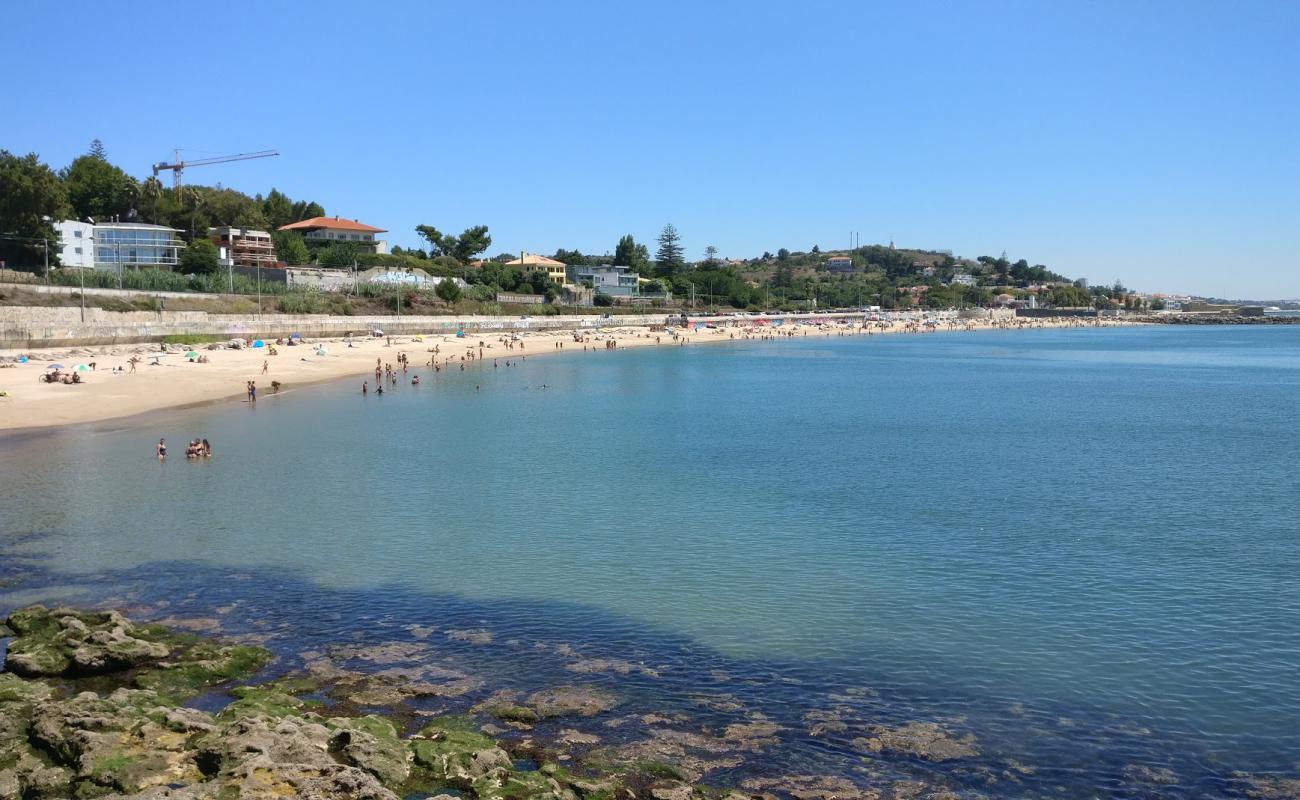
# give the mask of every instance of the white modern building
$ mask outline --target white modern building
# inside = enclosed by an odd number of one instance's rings
[[[595,292],[617,297],[630,297],[637,294],[638,276],[628,266],[606,265],[570,267],[570,280],[575,283],[590,284]]]
[[[117,271],[121,269],[152,268],[170,270],[178,265],[179,253],[185,244],[177,235],[180,231],[164,226],[124,222],[91,223],[72,220],[55,222],[54,227],[59,234],[60,262],[63,267]]]

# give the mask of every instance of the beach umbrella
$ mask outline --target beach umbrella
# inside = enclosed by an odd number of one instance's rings
[[[289,338],[292,339],[300,339],[302,338],[300,334],[296,332],[290,334]]]
[[[47,370],[50,369],[64,369],[64,366],[60,364],[51,364],[47,366]]]
[[[197,351],[188,351],[185,355],[186,358],[192,361],[198,358],[199,354]]]
[[[19,364],[20,363],[27,363],[29,359],[25,356],[19,356],[17,360]]]
[[[264,341],[259,339],[254,341],[252,345],[253,348],[260,348],[264,347]]]
[[[89,367],[84,364],[79,364],[75,369],[79,372],[89,372]]]

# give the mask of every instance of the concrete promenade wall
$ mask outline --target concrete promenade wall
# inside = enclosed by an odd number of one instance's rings
[[[375,328],[391,335],[475,333],[588,329],[661,325],[678,316],[666,314],[614,315],[607,319],[597,315],[566,315],[523,318],[515,316],[418,316],[414,315],[350,316],[269,314],[264,316],[215,314],[191,311],[117,312],[94,308],[85,309],[85,323],[80,322],[80,309],[73,307],[11,307],[0,307],[0,349],[34,349],[71,346],[138,343],[161,341],[165,336],[198,335],[226,338],[273,339],[296,333],[308,338],[341,337],[348,334],[365,335]],[[772,316],[689,316],[690,322],[713,322],[717,324],[755,324],[761,320],[862,319],[863,313],[791,314]]]

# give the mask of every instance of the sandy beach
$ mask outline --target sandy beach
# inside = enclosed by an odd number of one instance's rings
[[[496,359],[528,358],[579,351],[606,354],[637,346],[691,346],[749,339],[806,338],[816,336],[856,336],[1057,327],[1088,327],[1123,324],[1118,322],[1039,319],[1006,321],[972,320],[928,326],[914,321],[891,321],[845,324],[760,326],[740,316],[715,328],[655,330],[613,326],[596,330],[470,334],[462,338],[450,335],[310,340],[296,346],[280,345],[272,356],[269,348],[207,349],[206,345],[191,346],[208,360],[198,364],[174,344],[164,353],[158,345],[95,346],[34,351],[0,350],[0,431],[16,431],[99,421],[153,411],[228,400],[246,401],[246,382],[255,381],[260,398],[273,392],[272,382],[279,382],[281,395],[308,384],[346,379],[369,382],[373,392],[376,362],[398,366],[398,354],[406,355],[410,370],[398,379],[409,383],[412,376],[431,371],[433,359],[442,368],[470,367]],[[81,384],[44,383],[39,379],[56,363],[70,370],[93,362],[94,370],[80,372]],[[132,357],[139,359],[133,373],[129,361]],[[27,363],[14,363],[19,356],[28,356]]]

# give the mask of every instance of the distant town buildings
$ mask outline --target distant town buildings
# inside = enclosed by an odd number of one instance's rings
[[[130,222],[114,222],[94,223],[71,220],[57,221],[54,226],[59,235],[60,263],[66,267],[112,271],[123,269],[153,268],[171,270],[178,264],[180,250],[186,245],[177,235],[180,231],[164,226]]]
[[[341,242],[355,244],[361,252],[375,254],[387,254],[387,241],[376,238],[376,234],[385,233],[386,230],[352,220],[335,217],[317,217],[281,226],[278,231],[296,231],[302,234],[309,247],[319,247]]]

